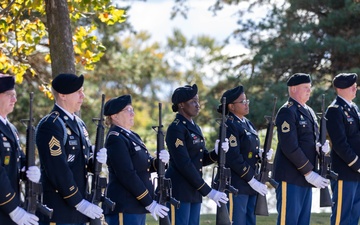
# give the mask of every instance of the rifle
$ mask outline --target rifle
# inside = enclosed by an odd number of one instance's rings
[[[218,149],[219,149],[218,153],[219,157],[218,166],[214,168],[213,175],[212,188],[213,188],[221,192],[229,191],[230,193],[237,194],[238,190],[231,185],[231,170],[225,167],[226,158],[225,153],[221,147],[222,143],[225,142],[226,136],[226,101],[226,97],[222,97],[222,115],[220,127],[220,139]],[[216,225],[231,225],[232,223],[230,220],[229,213],[226,204],[220,203],[221,207],[217,206],[216,221]],[[216,168],[217,174],[214,180],[214,172]]]
[[[265,116],[266,121],[267,119],[268,124],[263,148],[264,150],[262,154],[262,160],[259,172],[257,175],[257,179],[262,183],[264,184],[268,182],[275,188],[277,188],[278,184],[275,180],[271,178],[271,173],[273,168],[273,164],[267,161],[267,154],[268,152],[271,148],[271,144],[273,137],[273,131],[275,122],[275,117],[277,97],[274,97],[273,109],[272,114],[271,116]],[[269,216],[267,201],[266,196],[263,196],[259,194],[257,194],[257,196],[255,208],[255,215]]]
[[[320,146],[319,152],[318,159],[317,167],[318,165],[319,174],[323,177],[325,178],[337,180],[337,178],[338,174],[331,170],[330,167],[331,159],[329,155],[325,155]],[[319,140],[320,144],[323,145],[326,141],[326,136],[327,132],[326,128],[325,107],[325,96],[323,93],[322,98],[322,104],[320,122],[320,126],[319,131],[320,129]],[[332,202],[330,194],[328,187],[327,187],[320,189],[320,207],[327,207],[332,206]]]
[[[159,155],[160,151],[164,149],[165,144],[164,143],[164,134],[162,130],[163,125],[162,124],[162,118],[161,114],[162,108],[162,103],[159,103],[159,125],[157,126],[152,126],[152,127],[157,133],[157,157],[158,161],[157,176],[157,189],[155,193],[156,199],[159,204],[164,205],[168,202],[177,208],[179,207],[180,203],[179,201],[172,197],[172,188],[171,179],[165,177],[165,163],[164,163],[159,159]],[[167,216],[163,218],[159,218],[159,225],[171,225],[169,216]]]
[[[100,114],[100,118],[93,118],[93,122],[97,122],[97,127],[95,145],[93,156],[93,173],[90,197],[92,203],[98,205],[102,204],[109,209],[114,210],[115,206],[115,203],[105,196],[105,192],[106,194],[107,181],[106,177],[100,177],[100,173],[102,168],[102,164],[96,160],[96,156],[100,149],[104,147],[104,106],[105,96],[106,95],[102,94],[102,98]],[[96,219],[90,219],[90,225],[102,225],[101,217]]]
[[[35,183],[27,179],[25,183],[25,198],[24,207],[26,211],[33,214],[37,211],[51,218],[53,213],[53,209],[48,208],[47,206],[42,204],[39,200],[42,196],[42,187],[41,183]],[[26,136],[26,171],[30,167],[35,165],[35,129],[33,125],[33,111],[32,113],[33,97],[34,95],[32,91],[30,94],[29,113],[29,119],[22,119],[21,122],[27,127]]]

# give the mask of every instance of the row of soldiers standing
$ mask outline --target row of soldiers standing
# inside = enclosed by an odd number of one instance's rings
[[[149,173],[156,171],[156,161],[160,160],[169,165],[165,175],[171,179],[173,184],[173,196],[181,202],[180,208],[171,210],[173,223],[180,225],[199,225],[202,196],[207,196],[218,204],[228,202],[230,196],[211,188],[202,178],[202,167],[217,162],[219,149],[218,139],[212,152],[207,150],[201,129],[192,119],[198,115],[200,108],[197,85],[178,87],[172,94],[173,111],[177,112],[175,120],[167,129],[166,142],[169,151],[161,150],[158,159],[152,157],[138,134],[132,131],[135,114],[131,104],[131,96],[126,95],[111,99],[105,105],[106,122],[110,125],[105,146],[95,157],[99,162],[108,164],[109,174],[108,197],[117,203],[115,210],[104,215],[108,224],[145,224],[146,213],[150,212],[154,218],[168,216],[169,208],[157,203],[153,195],[153,187]],[[27,171],[27,177],[34,182],[42,181],[44,203],[55,210],[52,219],[40,214],[33,215],[20,208],[18,180],[24,157],[20,150],[18,134],[14,126],[11,133],[6,126],[8,114],[12,112],[16,99],[13,76],[0,76],[0,97],[4,111],[0,111],[0,132],[2,136],[0,177],[7,182],[0,189],[0,219],[8,224],[86,224],[90,219],[102,217],[103,209],[85,199],[86,193],[86,175],[92,161],[92,152],[90,140],[85,123],[73,113],[80,110],[84,98],[83,87],[84,77],[71,74],[60,74],[52,82],[55,104],[53,110],[38,123],[36,135],[36,142],[39,152],[42,173],[35,167]],[[297,73],[290,77],[288,81],[289,100],[279,109],[276,119],[279,141],[274,161],[274,179],[280,184],[276,190],[278,217],[277,224],[310,224],[311,200],[311,187],[326,188],[330,181],[315,172],[315,161],[319,151],[330,152],[328,141],[322,146],[318,144],[318,126],[315,112],[305,103],[310,99],[311,87],[311,80],[308,74]],[[358,159],[359,133],[359,112],[356,105],[352,102],[356,95],[357,74],[338,74],[333,81],[337,96],[326,112],[328,133],[332,144],[331,158],[333,170],[339,174],[338,180],[331,182],[333,197],[331,224],[357,224],[359,219],[359,194],[360,163]],[[232,185],[239,190],[238,196],[232,196],[233,209],[230,216],[234,224],[256,224],[254,209],[257,194],[265,195],[268,187],[255,179],[256,169],[262,155],[258,135],[254,125],[245,117],[249,112],[249,103],[242,85],[225,92],[227,117],[227,140],[219,146],[226,152],[226,166],[231,169]],[[267,159],[272,158],[272,151],[268,151]]]

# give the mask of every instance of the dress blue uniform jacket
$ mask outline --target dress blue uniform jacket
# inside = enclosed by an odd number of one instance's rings
[[[112,125],[108,132],[105,146],[107,149],[108,158],[107,162],[109,171],[109,182],[106,196],[116,203],[115,209],[112,213],[117,213],[121,212],[131,214],[143,214],[149,212],[144,208],[152,203],[154,195],[154,190],[150,174],[156,171],[157,160],[151,156],[138,134],[130,131],[130,133],[119,126]]]
[[[243,118],[243,122],[236,116],[230,112],[226,122],[227,128],[226,133],[229,140],[229,150],[226,154],[226,167],[231,168],[231,185],[238,189],[238,194],[254,195],[258,192],[254,191],[247,182],[253,178],[255,174],[256,167],[259,161],[259,150],[260,144],[258,134],[254,128],[254,126],[247,118]]]
[[[319,134],[317,120],[315,113],[310,107],[306,106],[307,110],[294,99],[290,98],[279,110],[276,117],[276,122],[278,138],[278,144],[276,154],[274,160],[274,179],[279,182],[284,181],[288,183],[300,186],[311,187],[311,185],[305,179],[304,175],[314,169],[317,155],[316,148],[316,143]]]
[[[202,167],[213,163],[217,161],[218,157],[215,151],[208,152],[205,146],[205,140],[200,127],[192,123],[183,116],[179,114],[177,114],[175,119],[168,128],[166,134],[166,142],[170,155],[169,167],[166,172],[166,177],[171,178],[172,185],[173,197],[181,202],[202,203],[202,196],[206,196],[211,191],[211,187],[206,183],[202,177]]]
[[[0,189],[0,224],[13,225],[17,224],[10,219],[9,213],[15,209],[16,207],[20,205],[20,189],[19,185],[20,177],[20,170],[25,164],[25,156],[20,148],[18,131],[16,129],[13,125],[9,123],[11,130],[2,122],[0,122],[0,178],[1,182]]]
[[[41,166],[41,179],[43,190],[43,203],[54,210],[51,220],[46,216],[37,213],[41,222],[74,223],[82,223],[86,222],[90,219],[75,209],[75,207],[80,201],[86,197],[87,171],[91,146],[90,140],[84,123],[80,118],[76,117],[76,121],[71,120],[56,104],[51,113],[44,117],[39,123],[36,130],[36,142],[39,154]]]
[[[349,181],[360,181],[360,174],[358,171],[360,168],[360,162],[359,158],[360,154],[360,124],[358,107],[352,102],[353,109],[351,109],[347,103],[341,98],[337,97],[328,108],[326,114],[327,123],[326,124],[328,133],[332,143],[332,149],[331,153],[332,163],[332,168],[338,175],[338,179]]]

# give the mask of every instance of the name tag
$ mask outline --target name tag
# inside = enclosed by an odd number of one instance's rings
[[[307,121],[299,121],[299,124],[302,125],[307,125]]]
[[[6,148],[10,148],[11,146],[9,142],[3,142],[3,146]]]
[[[69,145],[71,146],[78,145],[78,144],[77,140],[69,140]]]
[[[141,150],[141,147],[139,146],[135,146],[135,150],[137,151]]]

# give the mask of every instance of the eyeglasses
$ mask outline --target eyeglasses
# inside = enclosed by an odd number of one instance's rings
[[[232,104],[239,103],[243,104],[244,105],[251,103],[250,102],[250,100],[246,99],[238,102],[232,102]]]
[[[126,111],[131,114],[131,113],[135,113],[133,108],[126,108],[120,111]]]

